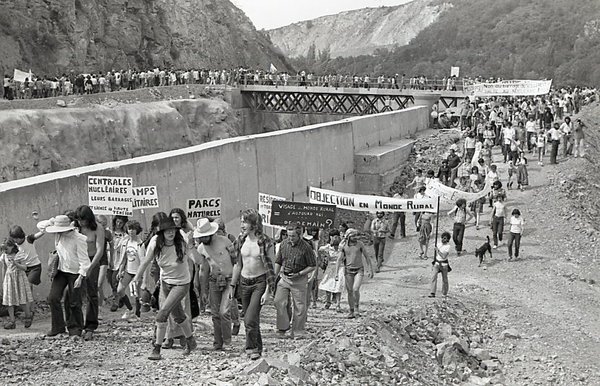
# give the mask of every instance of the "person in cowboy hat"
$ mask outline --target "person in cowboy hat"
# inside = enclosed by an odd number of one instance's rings
[[[76,230],[69,217],[65,215],[59,215],[49,220],[38,224],[46,233],[55,234],[56,253],[58,254],[58,266],[52,282],[48,298],[51,314],[51,329],[46,335],[50,337],[65,333],[65,326],[71,335],[81,336],[84,323],[82,309],[82,300],[81,287],[91,263],[87,251],[87,238]],[[65,315],[67,316],[66,325],[61,304],[65,288],[67,288],[68,301],[65,301]]]
[[[202,218],[197,221],[197,226],[194,228],[193,235],[198,244],[197,252],[200,254],[200,262],[206,260],[210,268],[209,281],[209,300],[214,332],[213,348],[216,350],[222,350],[224,345],[230,345],[232,333],[231,314],[230,310],[231,306],[231,300],[235,284],[231,283],[234,261],[230,253],[233,244],[227,237],[217,234],[219,227],[218,223],[214,222],[210,222],[207,218]]]
[[[173,315],[174,320],[181,329],[184,335],[186,343],[184,354],[188,354],[198,346],[192,334],[191,323],[186,323],[187,316],[182,305],[182,299],[189,293],[191,278],[188,262],[187,245],[181,233],[172,218],[166,218],[160,221],[158,233],[149,240],[146,255],[137,272],[134,281],[140,289],[145,273],[151,262],[155,259],[160,269],[160,286],[161,296],[164,300],[156,316],[156,330],[154,348],[148,359],[161,360],[161,347],[167,331],[167,322],[169,315]]]

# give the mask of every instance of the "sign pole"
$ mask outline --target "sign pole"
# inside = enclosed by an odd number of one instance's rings
[[[434,245],[434,252],[433,254],[434,258],[434,262],[436,259],[436,252],[438,236],[439,223],[440,207],[440,196],[438,196],[437,199],[437,203],[436,222],[435,238]]]

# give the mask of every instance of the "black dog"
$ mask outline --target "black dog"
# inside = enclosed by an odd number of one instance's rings
[[[487,241],[475,251],[475,255],[479,258],[479,265],[480,267],[482,263],[486,252],[489,252],[490,258],[492,258],[492,249],[490,244],[490,240],[489,236],[485,236],[487,237]]]

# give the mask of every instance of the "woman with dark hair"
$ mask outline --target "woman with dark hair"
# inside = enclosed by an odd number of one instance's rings
[[[185,354],[189,354],[197,345],[192,333],[191,324],[186,322],[188,318],[182,306],[181,301],[189,292],[191,277],[187,262],[189,258],[187,254],[187,246],[174,221],[170,217],[161,221],[157,233],[151,238],[143,261],[138,269],[134,280],[139,288],[142,284],[145,272],[152,261],[156,261],[160,269],[160,287],[161,295],[164,299],[156,316],[156,334],[153,351],[149,357],[150,360],[161,360],[161,347],[167,331],[167,318],[172,314],[176,323],[181,327],[186,341]]]
[[[508,238],[508,250],[509,260],[512,260],[513,256],[513,240],[515,245],[514,255],[515,259],[519,257],[520,242],[524,227],[524,221],[521,215],[520,210],[515,208],[512,212],[512,215],[510,219],[510,226]]]
[[[118,279],[119,281],[116,299],[123,299],[122,301],[126,306],[128,310],[121,318],[128,319],[132,316],[131,312],[133,308],[129,299],[125,292],[129,287],[131,281],[136,274],[142,260],[145,256],[145,249],[142,241],[139,235],[143,231],[139,222],[134,220],[127,223],[128,236],[122,244],[119,253],[123,256],[121,264],[118,268]],[[139,293],[132,293],[135,297],[135,306],[136,304],[135,314],[138,318],[140,315],[140,306]]]
[[[235,287],[241,274],[240,286],[241,284],[242,303],[246,333],[246,352],[251,359],[255,360],[261,357],[263,348],[260,327],[260,311],[267,298],[267,285],[274,294],[274,280],[275,276],[273,263],[274,257],[274,246],[272,240],[263,233],[262,218],[256,209],[245,209],[241,215],[241,233],[235,243],[232,252],[235,263],[230,286]]]
[[[169,212],[169,217],[171,217],[175,223],[185,235],[187,242],[187,235],[194,230],[193,225],[189,222],[185,213],[182,208],[174,208]]]
[[[85,283],[88,302],[86,312],[83,337],[84,340],[91,340],[94,332],[98,326],[98,279],[101,259],[104,253],[105,245],[105,233],[104,228],[97,225],[95,216],[90,207],[86,205],[82,205],[76,209],[75,216],[79,229],[80,233],[86,236],[88,255],[91,261],[90,266],[87,272]]]
[[[151,302],[153,308],[158,309],[159,287],[157,284],[159,280],[159,268],[155,260],[153,259],[149,274],[146,277],[142,286],[142,311],[146,313]],[[151,239],[158,232],[160,223],[169,217],[165,212],[157,212],[152,217],[151,224],[143,243],[147,251]]]

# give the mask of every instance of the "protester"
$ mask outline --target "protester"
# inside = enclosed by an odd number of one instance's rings
[[[453,234],[452,237],[455,244],[455,248],[458,255],[460,255],[463,251],[463,242],[465,227],[466,223],[474,216],[467,207],[465,199],[461,198],[456,201],[456,204],[454,208],[448,212],[448,216],[454,216]]]
[[[544,156],[547,137],[543,131],[543,129],[541,129],[537,134],[535,138],[536,142],[536,146],[538,157],[538,165],[543,166],[543,156]]]
[[[571,121],[571,118],[567,116],[564,120],[559,129],[561,133],[562,140],[563,146],[563,156],[566,157],[573,154],[573,142],[572,137],[573,129],[573,125]]]
[[[390,233],[388,237],[393,240],[395,237],[398,224],[400,225],[400,237],[405,239],[406,235],[406,214],[403,212],[394,212],[392,216],[392,224],[390,228]],[[397,191],[393,194],[393,198],[402,199],[403,191]]]
[[[550,140],[551,144],[550,164],[557,164],[557,158],[559,145],[561,138],[561,133],[559,129],[559,124],[555,123],[553,127],[548,131],[548,136]]]
[[[104,294],[104,290],[103,290],[105,282],[107,282],[107,277],[109,260],[108,256],[114,253],[113,242],[113,238],[112,233],[108,227],[108,220],[105,215],[100,215],[96,217],[97,223],[101,225],[104,230],[105,236],[105,247],[102,256],[100,260],[100,266],[98,280],[98,292],[99,306],[102,306],[103,302],[106,300]]]
[[[341,308],[340,304],[342,291],[345,286],[345,280],[343,272],[343,267],[338,267],[336,264],[342,253],[339,247],[341,241],[340,232],[336,229],[329,230],[329,243],[319,248],[319,253],[324,261],[327,261],[327,265],[324,274],[323,278],[318,289],[325,291],[326,297],[325,309],[329,309],[332,303],[336,303],[336,312],[341,312]]]
[[[584,141],[585,137],[584,130],[586,126],[581,119],[577,119],[576,124],[574,130],[574,158],[580,157],[585,157]]]
[[[39,285],[41,282],[41,277],[42,267],[36,250],[34,245],[35,241],[43,236],[45,232],[39,232],[32,234],[26,236],[24,231],[20,226],[16,225],[9,230],[9,236],[16,244],[19,250],[15,259],[15,261],[20,262],[26,266],[26,274],[30,285],[35,286]]]
[[[512,260],[513,256],[513,240],[515,246],[514,255],[515,259],[519,257],[519,253],[521,237],[523,233],[524,225],[524,221],[521,215],[520,210],[515,208],[512,212],[512,215],[510,219],[510,226],[508,238],[508,252],[509,260]]]
[[[241,306],[241,295],[240,291],[239,280],[234,289],[231,299],[230,311],[231,313],[231,319],[233,324],[232,329],[232,335],[236,336],[239,334],[240,326],[240,318],[238,306],[240,304]],[[225,224],[221,218],[218,218],[213,221],[218,224],[218,229],[216,235],[227,237],[227,239],[233,243],[235,243],[236,239],[233,235],[227,232]],[[232,263],[235,264],[235,260],[232,260]]]
[[[505,196],[501,194],[498,194],[494,202],[492,211],[491,216],[491,224],[493,236],[493,248],[496,249],[503,239],[504,224],[506,215],[506,208],[504,202]]]
[[[160,222],[158,232],[150,239],[144,259],[140,265],[134,280],[139,289],[142,285],[144,276],[151,262],[156,261],[160,270],[160,292],[164,299],[156,316],[156,329],[154,347],[148,359],[161,360],[161,347],[167,331],[167,322],[169,315],[173,314],[174,319],[183,332],[186,342],[184,354],[188,354],[198,346],[192,334],[191,323],[185,323],[188,318],[182,305],[182,301],[189,292],[191,277],[187,260],[187,245],[172,218],[166,218]]]
[[[449,288],[448,273],[450,269],[448,258],[450,251],[450,232],[443,232],[441,236],[441,242],[435,247],[433,265],[433,272],[429,297],[432,298],[436,296],[437,288],[437,282],[438,274],[442,273],[442,295],[446,298]]]
[[[423,212],[418,220],[420,221],[419,228],[420,228],[418,242],[419,240],[419,246],[421,251],[420,258],[427,259],[428,247],[433,227],[431,223],[432,218],[434,217],[432,213],[427,212]]]
[[[373,245],[375,254],[376,262],[376,272],[379,272],[383,264],[384,258],[384,253],[386,242],[386,238],[389,233],[389,225],[387,219],[385,219],[385,213],[379,210],[376,214],[376,218],[372,221],[370,229],[373,237]],[[420,189],[425,187],[423,185]]]
[[[0,246],[0,264],[4,264],[6,267],[3,279],[3,287],[2,304],[8,308],[9,317],[9,321],[4,324],[4,329],[15,329],[16,325],[15,311],[15,307],[20,306],[24,307],[25,315],[23,322],[25,328],[29,328],[32,323],[32,307],[33,297],[30,284],[26,275],[27,267],[26,262],[22,259],[18,258],[19,249],[16,243],[13,239],[8,238]]]
[[[128,221],[126,225],[128,233],[128,238],[124,240],[120,247],[122,249],[119,253],[123,256],[121,264],[118,271],[119,282],[117,292],[115,299],[119,299],[124,302],[128,310],[123,316],[123,319],[128,319],[132,317],[131,311],[133,310],[130,300],[125,293],[136,274],[146,254],[146,250],[140,236],[142,228],[138,221]],[[135,312],[135,316],[140,317],[141,309],[139,295],[136,288],[133,294],[136,307]]]
[[[117,276],[123,259],[121,242],[127,237],[126,223],[128,222],[128,217],[119,215],[113,216],[112,223],[112,241],[109,255],[107,273],[107,278],[112,291],[112,300],[111,311],[114,312],[119,308],[119,304],[123,304],[121,300],[116,297],[119,280]],[[147,312],[150,309],[146,309]]]
[[[517,188],[523,191],[525,186],[529,185],[527,165],[528,161],[522,152],[516,166],[517,168]]]

